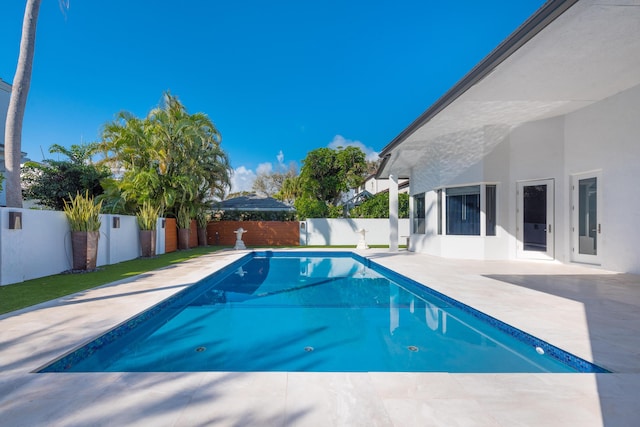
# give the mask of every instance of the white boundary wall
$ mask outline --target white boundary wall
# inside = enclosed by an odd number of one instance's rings
[[[71,269],[71,238],[69,225],[63,212],[8,208],[0,208],[0,286],[55,274]],[[101,223],[97,266],[112,264],[140,257],[140,247],[137,222],[135,216],[115,215],[101,215]],[[165,232],[160,218],[157,229],[156,254],[164,254]],[[9,229],[9,212],[22,212],[22,229]],[[113,217],[120,217],[120,228],[113,228]]]
[[[6,208],[0,208],[0,286],[60,273],[71,269],[71,234],[67,220],[63,212],[41,210]],[[364,228],[366,232],[366,242],[370,245],[389,245],[390,228],[388,219],[322,219],[309,219],[300,223],[300,245],[357,245],[360,238],[359,230]],[[134,259],[140,256],[140,247],[137,222],[135,216],[115,215],[101,215],[101,223],[97,265],[101,266]],[[157,229],[156,254],[164,254],[165,240],[165,232],[160,218]],[[405,245],[409,230],[409,219],[399,219],[399,245]],[[9,212],[20,212],[22,216],[22,229],[9,229]],[[120,228],[113,228],[113,217],[120,217]]]
[[[389,219],[385,218],[377,219],[348,219],[338,218],[334,219],[320,218],[315,218],[300,222],[300,246],[329,245],[357,245],[361,235],[357,231],[361,229],[366,229],[366,242],[370,245],[389,245],[390,233]],[[399,245],[405,245],[407,237],[409,234],[409,219],[398,219],[398,226]]]

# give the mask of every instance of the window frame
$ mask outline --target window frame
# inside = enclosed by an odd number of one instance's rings
[[[499,183],[491,182],[483,182],[479,183],[474,183],[436,188],[437,216],[438,235],[444,236],[473,237],[498,237],[498,225],[499,215],[498,210],[499,188]],[[479,186],[479,198],[478,211],[479,222],[478,226],[479,230],[479,234],[453,234],[449,233],[448,219],[449,213],[447,207],[447,190],[456,189]],[[489,192],[491,199],[487,197],[487,188],[490,188]],[[489,202],[492,206],[487,206]]]

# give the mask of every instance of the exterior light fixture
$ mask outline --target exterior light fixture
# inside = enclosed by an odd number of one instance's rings
[[[9,229],[22,229],[22,212],[9,212]]]

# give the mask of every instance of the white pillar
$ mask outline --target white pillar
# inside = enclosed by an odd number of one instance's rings
[[[390,236],[389,247],[390,251],[397,252],[398,250],[398,240],[399,236],[398,227],[398,178],[394,175],[389,175],[389,216]]]

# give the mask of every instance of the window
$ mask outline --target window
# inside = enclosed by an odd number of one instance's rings
[[[442,235],[442,189],[438,189],[437,192],[437,233],[438,235]]]
[[[486,194],[485,198],[486,202],[485,209],[485,214],[486,236],[496,236],[496,185],[486,185]]]
[[[446,189],[446,233],[449,235],[480,235],[480,185],[474,186],[458,187]]]
[[[425,215],[426,211],[425,206],[425,194],[423,193],[418,195],[414,196],[414,204],[413,227],[413,234],[425,234]]]

